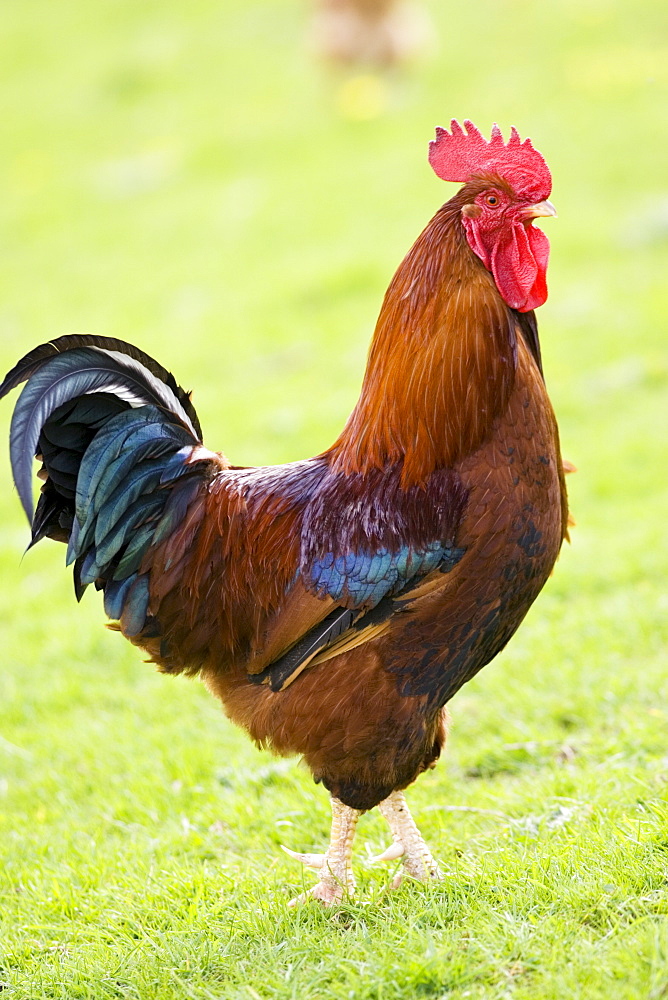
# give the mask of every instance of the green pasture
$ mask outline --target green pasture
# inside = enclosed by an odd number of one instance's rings
[[[77,608],[62,546],[47,541],[21,559],[28,535],[2,447],[0,519],[0,992],[13,1000],[414,1000],[567,1000],[658,1000],[668,997],[668,544],[668,7],[659,0],[489,0],[430,3],[439,43],[412,71],[387,78],[324,71],[305,49],[306,0],[98,0],[4,2],[0,38],[0,366],[4,371],[32,346],[66,332],[89,331],[133,340],[168,366],[195,395],[208,446],[225,451],[236,464],[274,463],[314,454],[332,442],[356,399],[371,331],[385,286],[413,239],[454,188],[433,176],[425,156],[435,125],[468,116],[487,132],[495,120],[531,136],[552,167],[559,220],[545,222],[551,241],[550,298],[539,314],[547,380],[560,421],[564,454],[580,469],[568,482],[577,526],[545,591],[507,650],[452,700],[452,736],[441,764],[407,793],[416,818],[448,875],[442,886],[387,888],[394,869],[366,864],[388,841],[378,816],[363,817],[355,851],[359,899],[336,910],[286,909],[287,900],[313,881],[278,849],[321,850],[328,834],[328,798],[299,764],[260,753],[228,723],[200,683],[158,676],[131,645],[104,629],[101,601],[91,592]],[[0,412],[5,441],[11,405]]]

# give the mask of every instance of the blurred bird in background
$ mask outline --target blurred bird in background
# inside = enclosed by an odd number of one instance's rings
[[[426,11],[417,0],[315,0],[309,34],[312,49],[336,72],[335,103],[339,112],[344,118],[367,120],[381,116],[391,103],[395,89],[397,74],[405,72],[412,62],[424,55],[433,46],[434,29]]]
[[[430,161],[439,178],[464,185],[436,214],[401,263],[387,291],[375,331],[359,400],[337,441],[317,457],[274,467],[242,468],[206,448],[192,400],[163,366],[132,345],[112,338],[72,335],[42,345],[25,356],[5,378],[0,396],[27,380],[13,414],[10,447],[15,481],[36,542],[46,536],[66,543],[78,600],[90,583],[103,592],[105,611],[116,627],[167,673],[199,675],[252,740],[283,755],[299,754],[332,795],[331,842],[323,855],[289,853],[320,874],[310,895],[329,905],[355,889],[350,855],[359,814],[377,806],[387,821],[393,842],[381,858],[402,860],[405,872],[417,880],[438,879],[439,869],[409,813],[403,790],[438,759],[446,736],[445,704],[509,641],[548,578],[567,532],[567,504],[556,422],[546,393],[534,310],[545,301],[548,242],[533,220],[553,215],[550,172],[542,156],[513,129],[506,143],[496,125],[489,141],[470,123],[454,122],[431,143]],[[32,498],[33,457],[38,456],[43,484],[36,510]]]
[[[423,51],[431,36],[431,26],[425,10],[414,0],[322,0],[316,0],[311,30],[314,47],[325,58],[344,65],[390,68],[401,64]]]

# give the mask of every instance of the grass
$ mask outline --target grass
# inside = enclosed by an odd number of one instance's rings
[[[19,561],[27,536],[4,457],[0,503],[0,982],[8,998],[237,1000],[447,998],[538,1000],[668,997],[668,674],[666,652],[666,445],[668,200],[664,167],[668,143],[667,9],[657,0],[566,0],[560,5],[484,0],[473,9],[431,4],[441,46],[408,77],[387,82],[334,78],[319,71],[301,46],[305,8],[285,0],[51,4],[30,0],[13,6],[1,45],[0,360],[5,369],[31,346],[62,333],[82,329],[133,339],[194,387],[207,442],[242,463],[276,462],[316,453],[333,439],[355,400],[371,328],[388,278],[421,227],[450,192],[425,165],[433,125],[466,115],[487,129],[494,119],[530,134],[550,162],[560,220],[551,226],[550,299],[540,314],[545,363],[566,454],[580,469],[569,485],[578,526],[547,588],[509,648],[452,700],[453,731],[444,761],[408,793],[416,816],[448,874],[444,886],[386,891],[391,873],[364,865],[387,841],[377,816],[363,817],[357,847],[360,900],[333,912],[285,909],[303,877],[277,848],[320,849],[329,827],[326,797],[298,764],[261,755],[221,717],[218,706],[197,683],[156,676],[131,647],[103,629],[101,603],[92,597],[76,608],[60,546],[44,544]]]

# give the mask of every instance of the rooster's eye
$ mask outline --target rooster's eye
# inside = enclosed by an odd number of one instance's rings
[[[499,197],[493,194],[488,194],[485,199],[486,203],[489,207],[497,207],[499,204]]]

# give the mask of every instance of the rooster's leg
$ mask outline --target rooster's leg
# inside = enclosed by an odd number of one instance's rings
[[[282,847],[289,856],[320,872],[320,880],[312,889],[291,900],[290,907],[314,897],[326,906],[341,901],[345,895],[354,895],[355,883],[351,865],[352,845],[360,812],[346,805],[331,796],[332,820],[330,843],[326,854],[301,854]]]
[[[443,878],[438,865],[422,837],[409,811],[403,792],[395,791],[378,805],[381,813],[388,823],[394,842],[377,860],[391,860],[401,857],[406,874],[421,881],[425,881]],[[400,876],[393,884],[398,885],[401,880]]]

